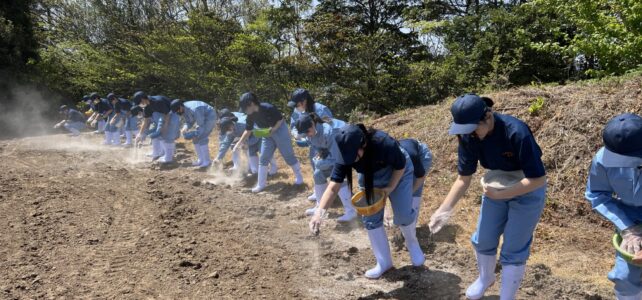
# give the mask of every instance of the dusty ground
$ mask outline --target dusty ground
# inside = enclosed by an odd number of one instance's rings
[[[475,205],[462,209],[461,218],[432,238],[426,227],[429,206],[433,206],[442,195],[427,196],[418,234],[427,258],[426,268],[411,268],[406,250],[393,251],[396,269],[387,273],[382,280],[367,280],[361,274],[375,263],[365,233],[358,221],[349,226],[340,226],[331,220],[326,222],[319,237],[312,237],[308,234],[306,218],[301,214],[309,204],[305,199],[310,189],[290,186],[290,171],[282,167],[267,191],[255,196],[248,191],[253,182],[217,172],[197,172],[188,167],[191,154],[181,143],[178,148],[178,167],[164,169],[145,161],[141,151],[99,147],[99,137],[86,134],[76,139],[61,135],[9,140],[0,142],[0,285],[0,298],[107,298],[111,299],[172,298],[220,298],[391,299],[462,299],[465,288],[476,276],[474,258],[467,242],[469,229],[463,219],[476,217]],[[519,299],[608,299],[611,293],[608,287],[558,276],[550,270],[555,265],[573,257],[585,258],[579,249],[556,260],[531,263]],[[497,283],[487,298],[497,299]],[[334,219],[340,211],[335,209],[329,217]]]

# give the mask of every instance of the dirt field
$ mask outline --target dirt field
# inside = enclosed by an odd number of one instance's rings
[[[428,211],[423,211],[418,236],[427,255],[426,268],[409,267],[409,257],[404,248],[393,252],[396,269],[389,272],[381,280],[368,280],[361,275],[374,264],[366,234],[359,222],[341,227],[331,220],[326,222],[319,237],[310,237],[303,212],[308,206],[309,189],[290,186],[290,170],[282,167],[266,192],[256,195],[249,193],[252,181],[214,172],[198,172],[188,167],[192,154],[183,144],[178,145],[178,167],[164,169],[145,161],[141,150],[114,149],[98,145],[99,137],[85,134],[76,139],[61,135],[0,141],[0,228],[0,298],[103,298],[114,299],[169,298],[362,299],[462,299],[466,287],[476,276],[474,259],[467,239],[470,228],[462,229],[459,219],[435,236],[431,236],[426,225]],[[526,278],[519,295],[519,299],[608,299],[612,296],[609,287],[560,277],[552,273],[551,265],[561,261],[530,263]],[[463,208],[461,214],[474,219],[478,213],[473,209]],[[441,195],[435,195],[424,200],[434,205]],[[497,299],[497,283],[487,299]],[[333,209],[329,219],[341,212]],[[585,259],[577,250],[578,259]]]

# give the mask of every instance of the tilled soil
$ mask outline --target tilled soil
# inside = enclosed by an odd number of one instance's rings
[[[432,237],[424,223],[419,226],[418,235],[427,256],[426,268],[411,267],[406,249],[392,245],[395,268],[379,280],[364,279],[363,272],[375,264],[366,233],[358,221],[346,226],[334,222],[341,209],[333,209],[319,237],[310,236],[303,212],[310,204],[306,199],[310,188],[292,186],[283,169],[272,179],[274,183],[262,194],[249,193],[253,180],[219,172],[201,172],[190,168],[190,153],[179,143],[176,164],[166,168],[144,160],[142,153],[148,149],[116,149],[98,145],[99,137],[88,134],[76,139],[61,135],[0,141],[0,299],[38,298],[82,298],[137,299],[145,298],[274,299],[292,298],[323,299],[463,299],[466,286],[477,277],[474,257],[470,250],[455,242],[460,229],[454,224]],[[611,299],[609,290],[554,277],[546,264],[529,265],[526,278],[519,295],[519,299]],[[488,299],[497,299],[498,283],[488,293]],[[389,230],[392,241],[395,230]]]

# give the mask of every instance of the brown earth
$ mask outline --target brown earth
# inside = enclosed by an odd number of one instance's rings
[[[327,221],[319,238],[309,236],[303,211],[309,204],[304,198],[310,191],[290,185],[290,172],[283,167],[266,192],[256,195],[247,192],[252,182],[216,172],[198,172],[188,167],[190,153],[179,143],[177,167],[165,168],[141,160],[143,150],[112,149],[98,146],[99,138],[87,133],[78,139],[57,135],[0,142],[0,223],[0,299],[38,298],[105,298],[112,299],[167,298],[232,298],[381,299],[462,299],[465,286],[474,280],[474,261],[469,250],[459,244],[465,231],[458,225],[451,226],[432,238],[423,222],[418,234],[428,259],[425,268],[410,268],[406,250],[394,251],[396,268],[380,280],[367,280],[362,275],[374,262],[365,233],[358,222],[347,226],[339,226],[332,220]],[[545,264],[531,265],[520,297],[526,299],[600,299],[608,295],[608,290],[551,275],[551,268]],[[498,295],[496,286],[489,294]],[[339,212],[334,211],[329,218],[335,218]]]
[[[476,278],[475,263],[469,237],[475,228],[481,191],[476,185],[460,203],[450,225],[432,236],[426,226],[429,217],[445,196],[455,176],[456,141],[445,134],[450,119],[447,100],[444,104],[407,110],[369,122],[397,137],[415,137],[428,143],[435,156],[435,164],[429,175],[419,222],[418,236],[427,256],[426,268],[409,268],[409,257],[403,248],[392,252],[396,268],[379,280],[367,280],[361,274],[374,264],[366,234],[359,222],[343,227],[332,221],[341,211],[333,210],[319,237],[310,237],[303,212],[310,204],[305,198],[310,192],[311,178],[304,149],[296,149],[309,184],[307,188],[291,186],[291,171],[283,165],[265,192],[255,195],[249,192],[253,180],[218,171],[199,172],[190,168],[191,145],[178,144],[177,165],[166,169],[146,161],[143,154],[147,149],[116,149],[99,146],[100,138],[88,133],[76,139],[61,135],[0,141],[0,299],[40,298],[106,298],[110,299],[171,298],[236,298],[375,299],[462,299],[465,288]],[[608,242],[613,229],[592,211],[582,196],[586,171],[592,155],[600,146],[599,135],[602,124],[612,116],[623,111],[642,113],[641,76],[634,76],[602,82],[583,83],[561,87],[546,86],[528,87],[488,94],[497,101],[497,110],[519,116],[530,124],[543,150],[550,183],[545,214],[537,230],[526,277],[518,299],[610,299],[612,286],[605,277],[612,264],[613,252]],[[527,113],[528,106],[538,97],[545,97],[545,105],[535,114]],[[487,299],[497,299],[497,284],[489,291]]]

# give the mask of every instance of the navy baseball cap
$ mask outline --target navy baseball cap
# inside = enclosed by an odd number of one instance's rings
[[[470,93],[458,97],[451,107],[451,113],[453,117],[453,124],[452,122],[448,133],[451,135],[464,134],[470,134],[475,130],[482,119],[488,108],[487,102],[476,94]]]
[[[312,99],[311,95],[309,93],[306,89],[298,88],[293,92],[291,97],[287,105],[291,108],[295,108],[297,104],[304,101],[305,100]]]
[[[133,106],[130,110],[131,114],[135,116],[137,116],[140,112],[144,111],[142,110],[144,109],[139,106]]]
[[[144,92],[140,91],[136,91],[133,96],[132,101],[135,105],[139,105],[141,101],[143,98],[147,98],[147,96]]]
[[[62,112],[68,109],[67,105],[61,105],[59,108],[59,112]]]
[[[224,108],[220,110],[218,114],[220,118],[229,117],[235,116],[234,115],[228,108]]]
[[[233,125],[234,122],[239,121],[237,120],[239,119],[234,116],[231,117],[229,116],[221,118],[219,125],[219,130],[222,131],[227,131],[229,127]]]
[[[111,92],[113,93],[109,93],[107,96],[107,99],[110,100],[116,99],[117,98],[115,93]]]
[[[96,100],[94,99],[100,98],[99,94],[95,92],[94,92],[89,95],[89,96],[91,100]]]
[[[242,94],[240,98],[239,103],[240,110],[241,112],[245,112],[245,109],[253,102],[258,102],[257,98],[255,94],[251,92],[247,92],[243,94]]]
[[[637,167],[642,165],[642,117],[635,114],[625,113],[612,118],[606,125],[603,131],[603,139],[605,147],[602,162],[605,167]]]
[[[354,163],[356,159],[358,150],[363,144],[365,141],[365,136],[362,130],[356,125],[348,124],[341,128],[338,133],[334,137],[341,156],[342,163],[345,165],[350,165]]]
[[[295,122],[294,126],[300,134],[306,134],[309,129],[313,126],[313,121],[312,117],[308,114],[306,114],[302,116]]]
[[[86,101],[85,102],[89,100],[91,100],[89,96],[90,95],[85,95],[82,97],[82,101]]]
[[[177,112],[179,108],[183,105],[182,101],[179,99],[175,99],[171,102],[170,107],[170,108],[173,112]]]

